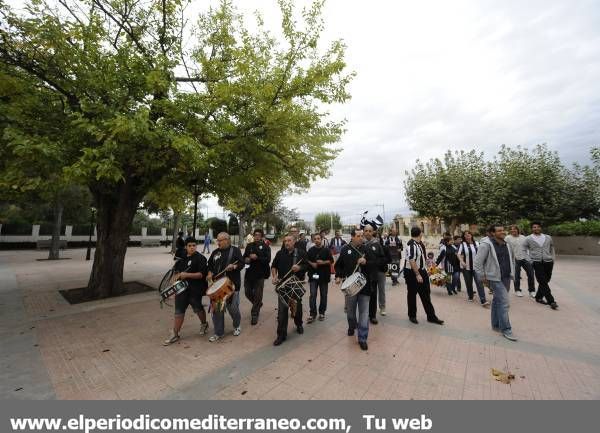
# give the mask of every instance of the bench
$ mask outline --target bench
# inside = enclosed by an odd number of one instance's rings
[[[161,246],[161,242],[160,239],[141,239],[140,244],[141,247],[152,246]]]
[[[41,249],[50,249],[50,248],[52,241],[50,240],[38,240],[36,243],[36,247],[38,250]],[[65,240],[59,240],[59,249],[66,249],[67,247],[67,241]]]

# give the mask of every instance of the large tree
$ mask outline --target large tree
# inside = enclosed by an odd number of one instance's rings
[[[297,21],[291,1],[281,0],[283,42],[279,43],[258,20],[258,31],[249,32],[230,1],[223,0],[218,7],[201,14],[193,32],[187,24],[184,0],[35,0],[23,11],[16,12],[0,0],[0,60],[10,76],[32,87],[32,96],[52,98],[63,133],[60,141],[38,140],[44,131],[33,131],[30,136],[16,138],[19,146],[59,146],[62,155],[60,171],[91,189],[97,211],[97,246],[87,294],[102,297],[122,291],[123,267],[130,225],[141,200],[166,177],[178,173],[181,180],[193,173],[204,173],[200,180],[206,194],[232,190],[251,177],[255,168],[302,188],[326,171],[327,162],[337,155],[332,145],[339,140],[344,123],[330,120],[324,107],[332,103],[342,103],[349,98],[346,88],[352,75],[345,73],[344,45],[336,40],[324,51],[319,46],[322,2],[315,2]],[[23,111],[19,115],[26,119],[40,115]],[[9,123],[4,130],[15,131]]]
[[[433,218],[442,218],[449,223],[452,231],[458,224],[471,222],[477,219],[484,185],[485,173],[485,166],[483,162],[483,153],[472,151],[468,152],[462,151],[453,152],[448,151],[442,160],[437,158],[425,163],[417,160],[416,165],[411,172],[407,172],[407,178],[404,183],[408,205],[422,216]]]

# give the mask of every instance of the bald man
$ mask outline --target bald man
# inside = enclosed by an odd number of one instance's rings
[[[244,261],[241,251],[236,247],[231,245],[230,238],[226,232],[222,232],[217,235],[217,249],[214,250],[208,261],[208,274],[207,278],[210,282],[218,274],[223,273],[222,277],[227,276],[233,283],[235,287],[235,292],[226,300],[226,308],[233,321],[234,330],[233,335],[238,337],[241,333],[241,316],[239,308],[240,297],[241,277],[240,273],[244,265]],[[212,316],[215,334],[209,338],[209,342],[214,342],[220,339],[224,336],[225,321],[224,316],[224,311],[213,311]]]

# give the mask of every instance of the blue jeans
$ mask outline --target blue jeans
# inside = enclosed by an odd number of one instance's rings
[[[493,291],[493,298],[491,308],[491,322],[492,328],[497,329],[504,333],[512,333],[512,331],[508,313],[509,307],[509,299],[508,292],[510,285],[510,278],[506,278],[501,281],[488,281]]]
[[[239,308],[240,298],[240,292],[236,290],[226,302],[226,308],[233,321],[233,327],[237,329],[240,325],[241,320],[241,316]],[[224,316],[225,314],[225,310],[219,312],[214,310],[212,313],[213,325],[215,330],[215,334],[219,336],[224,336],[225,320]]]
[[[358,328],[358,342],[366,342],[368,337],[369,321],[369,302],[370,296],[364,295],[360,293],[351,297],[346,297],[348,328],[353,330]],[[356,312],[358,306],[358,321],[357,323]]]
[[[481,304],[486,303],[486,298],[485,289],[481,281],[475,274],[475,270],[471,270],[463,269],[463,275],[465,282],[467,290],[468,298],[471,299],[474,297],[473,284],[474,280],[476,287],[478,295],[480,299]]]
[[[457,271],[452,273],[451,278],[451,282],[446,284],[447,290],[449,294],[453,293],[453,291],[455,291],[460,288],[460,271]]]

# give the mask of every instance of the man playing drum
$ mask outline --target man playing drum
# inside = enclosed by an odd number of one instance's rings
[[[225,307],[232,319],[234,328],[233,335],[238,337],[241,333],[241,316],[239,308],[240,299],[239,294],[241,283],[241,279],[240,270],[244,265],[241,251],[236,247],[231,245],[230,238],[226,232],[222,232],[217,235],[217,249],[214,250],[208,261],[208,281],[212,282],[213,277],[221,274],[223,278],[229,278],[233,284],[235,288],[234,292],[227,299],[225,303]],[[216,333],[208,340],[213,343],[223,337],[225,324],[224,309],[213,308],[212,314],[213,324]]]
[[[184,257],[176,263],[176,269],[179,273],[177,278],[188,283],[188,288],[175,296],[175,308],[173,328],[169,337],[164,341],[163,345],[169,345],[176,342],[180,339],[179,332],[182,326],[188,305],[192,306],[193,310],[201,320],[200,335],[206,334],[208,327],[205,311],[202,304],[202,297],[207,287],[206,274],[207,276],[207,260],[203,255],[196,251],[196,240],[192,238],[187,238]]]
[[[363,231],[358,229],[352,229],[350,243],[343,246],[338,259],[335,264],[336,278],[335,280],[336,284],[341,284],[343,278],[347,278],[357,271],[363,273],[366,278],[366,283],[362,289],[354,295],[346,297],[348,328],[348,336],[353,336],[357,327],[358,329],[358,342],[362,350],[368,350],[367,342],[369,326],[369,301],[371,293],[371,280],[367,274],[367,259],[364,257],[365,253],[365,247],[363,244]],[[355,314],[358,307],[358,322]]]
[[[301,280],[304,279],[304,271],[306,268],[306,252],[301,249],[294,246],[295,238],[289,234],[284,237],[284,248],[277,252],[271,266],[272,282],[276,285],[291,276],[295,276]],[[287,337],[288,318],[290,307],[278,295],[278,316],[277,337],[273,344],[277,346],[284,342]],[[294,319],[298,334],[303,334],[302,307],[301,299],[296,301],[296,309]]]
[[[251,325],[257,325],[259,314],[262,306],[264,281],[269,275],[271,256],[271,248],[265,244],[263,240],[264,233],[262,229],[256,228],[253,234],[253,241],[247,244],[243,255],[245,263],[247,267],[245,273],[244,279],[245,297],[252,303],[251,318]]]

